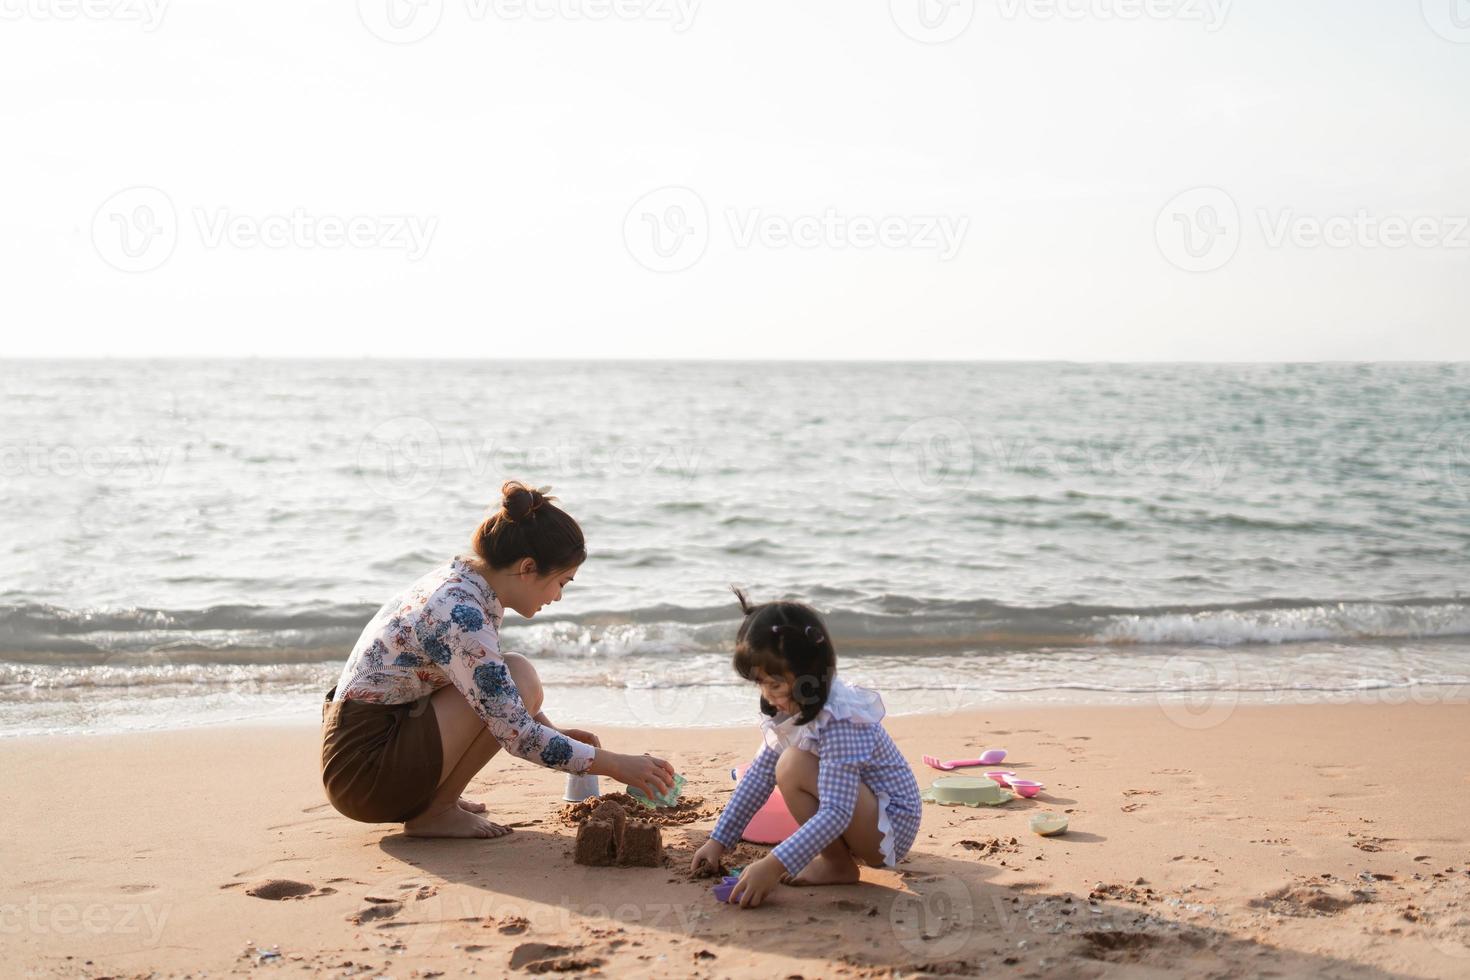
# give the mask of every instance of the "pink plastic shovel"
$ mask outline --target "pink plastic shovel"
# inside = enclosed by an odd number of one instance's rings
[[[948,771],[958,768],[991,765],[998,765],[1006,758],[1006,749],[991,749],[981,754],[978,758],[972,759],[941,761],[935,756],[925,755],[921,758],[924,764],[943,771]]]

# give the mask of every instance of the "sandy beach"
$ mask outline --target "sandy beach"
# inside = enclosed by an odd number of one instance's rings
[[[889,719],[889,727],[924,786],[936,775],[919,756],[1005,746],[1010,769],[1047,784],[1042,796],[993,808],[928,807],[916,847],[895,872],[865,869],[859,886],[781,889],[765,908],[745,911],[715,903],[708,880],[690,880],[686,863],[730,791],[729,767],[750,757],[758,740],[753,728],[598,732],[612,748],[642,748],[673,760],[709,814],[664,831],[665,868],[582,868],[571,862],[574,831],[560,820],[563,777],[500,754],[470,788],[517,831],[500,841],[411,840],[394,827],[352,824],[324,803],[317,776],[317,731],[300,727],[246,727],[107,737],[16,739],[0,743],[6,833],[0,869],[7,975],[113,977],[239,974],[273,970],[316,976],[570,974],[667,977],[992,975],[1049,976],[1189,975],[1463,976],[1470,972],[1470,830],[1463,808],[1470,785],[1470,714],[1461,703],[1236,707],[1222,723],[1197,731],[1178,725],[1156,706],[1031,709]],[[1072,830],[1049,840],[1028,833],[1027,817],[1044,808],[1066,811]]]

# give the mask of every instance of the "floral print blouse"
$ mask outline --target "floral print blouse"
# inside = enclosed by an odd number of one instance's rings
[[[547,767],[573,773],[586,773],[596,749],[535,721],[527,711],[500,652],[499,629],[504,613],[501,603],[484,578],[458,556],[428,572],[399,595],[388,601],[365,627],[339,678],[334,699],[396,704],[411,702],[452,683],[456,686],[502,746],[516,756]]]

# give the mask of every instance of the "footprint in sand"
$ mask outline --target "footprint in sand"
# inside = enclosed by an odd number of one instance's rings
[[[524,933],[529,927],[529,920],[521,916],[512,915],[507,917],[497,925],[497,931],[503,935],[518,935]],[[493,918],[487,920],[485,924],[487,928],[494,922]]]
[[[519,944],[512,953],[509,964],[511,969],[525,969],[534,973],[547,973],[580,972],[595,969],[603,964],[603,959],[571,956],[579,947],[559,946],[536,942]]]
[[[1358,772],[1363,768],[1359,765],[1321,764],[1313,764],[1312,768],[1316,770],[1319,776],[1332,779],[1343,779]]]
[[[303,898],[316,892],[315,886],[309,883],[284,879],[264,879],[248,885],[245,892],[248,896],[275,901]]]
[[[365,898],[370,904],[347,916],[347,921],[357,924],[393,918],[403,907],[400,902],[394,900],[372,897]]]

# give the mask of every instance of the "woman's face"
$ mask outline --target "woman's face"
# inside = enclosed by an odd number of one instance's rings
[[[762,697],[779,711],[790,714],[796,713],[797,707],[791,696],[795,679],[789,672],[778,677],[770,675],[757,667],[756,676]]]
[[[547,605],[561,599],[563,588],[574,579],[577,568],[565,569],[546,575],[536,574],[534,563],[527,560],[517,580],[517,586],[513,595],[501,597],[506,605],[524,617],[529,619]]]

